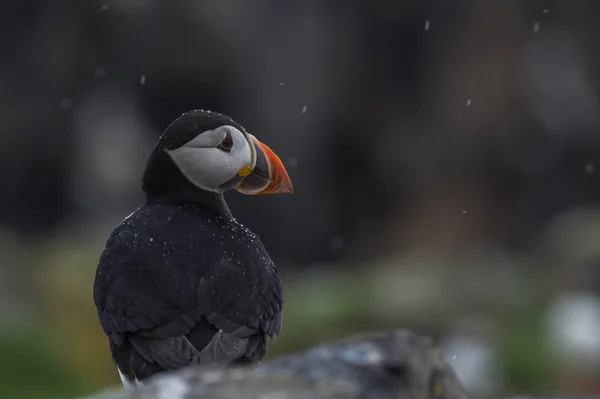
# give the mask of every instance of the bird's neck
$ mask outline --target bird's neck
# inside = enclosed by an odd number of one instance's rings
[[[222,194],[205,191],[201,190],[199,193],[187,192],[178,192],[170,193],[167,195],[155,196],[146,194],[146,205],[157,204],[166,204],[186,206],[194,206],[202,208],[213,213],[218,217],[223,217],[230,220],[235,220]]]
[[[195,205],[215,213],[216,216],[221,216],[230,219],[234,219],[222,193],[208,191],[195,186],[185,178],[165,152],[155,152],[151,156],[143,176],[142,183],[142,188],[146,196],[146,204],[154,204]],[[160,167],[155,166],[160,163]]]

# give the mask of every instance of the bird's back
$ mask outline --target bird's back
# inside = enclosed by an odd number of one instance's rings
[[[100,258],[94,286],[94,298],[101,324],[109,339],[111,352],[121,374],[131,381],[141,380],[160,371],[180,368],[191,363],[225,363],[254,361],[262,358],[266,352],[267,336],[276,337],[281,327],[282,288],[277,270],[257,236],[236,222],[195,205],[154,204],[145,206],[135,212],[113,231]]]

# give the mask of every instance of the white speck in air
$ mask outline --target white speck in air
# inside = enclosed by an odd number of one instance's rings
[[[470,107],[471,103],[471,98],[468,98],[466,104],[467,107]]]
[[[140,82],[141,85],[144,85],[146,80],[146,79],[145,75],[141,75]]]
[[[288,161],[288,164],[290,168],[294,168],[297,167],[298,163],[298,159],[295,157],[290,157]]]
[[[154,240],[151,236],[149,239],[150,243],[151,242]]]
[[[424,30],[427,31],[429,30],[430,26],[430,21],[428,20],[426,21],[425,22]]]
[[[544,14],[548,13],[548,9],[545,9],[541,12]]]
[[[305,114],[307,110],[307,105],[304,105],[302,108],[302,114]]]
[[[540,23],[537,21],[535,21],[533,25],[533,33],[537,33],[538,32],[540,27]]]
[[[467,214],[467,210],[464,210],[462,213],[463,215],[466,214]]]
[[[587,165],[586,163],[585,170],[586,174],[593,174],[594,170],[594,164],[592,163],[588,163]]]
[[[280,82],[279,86],[280,84],[280,86],[284,86],[284,82]]]
[[[101,8],[104,12],[106,10],[108,9],[108,5],[107,4],[103,4]]]
[[[456,355],[455,354],[452,358],[452,362],[453,361],[456,359]]]
[[[70,109],[72,105],[72,101],[70,98],[66,97],[60,100],[59,106],[61,110],[65,110],[65,111]]]
[[[94,71],[94,77],[100,79],[106,77],[106,71],[104,67],[99,67],[101,66],[97,67],[96,67]]]

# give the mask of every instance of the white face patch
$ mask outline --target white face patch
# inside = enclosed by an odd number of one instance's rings
[[[234,127],[229,125],[225,125],[212,130],[199,133],[195,138],[178,148],[167,152],[176,165],[188,180],[198,187],[207,190],[217,192],[222,191],[221,186],[236,177],[240,169],[246,165],[252,165],[252,153],[250,145],[244,134]],[[226,137],[229,132],[233,143],[229,153],[217,147]]]

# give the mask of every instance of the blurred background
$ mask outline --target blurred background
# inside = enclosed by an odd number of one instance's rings
[[[406,328],[434,337],[474,398],[497,398],[514,393],[600,393],[600,48],[600,3],[596,0],[417,0],[188,1],[128,0],[41,0],[34,2],[4,0],[0,14],[0,92],[2,128],[0,138],[0,398],[68,398],[120,383],[92,303],[92,285],[98,258],[110,231],[141,203],[140,178],[151,149],[166,126],[184,111],[201,108],[228,114],[280,154],[297,190],[293,196],[247,197],[232,192],[227,198],[237,219],[261,236],[285,280],[286,301],[283,331],[269,357],[363,331]]]

